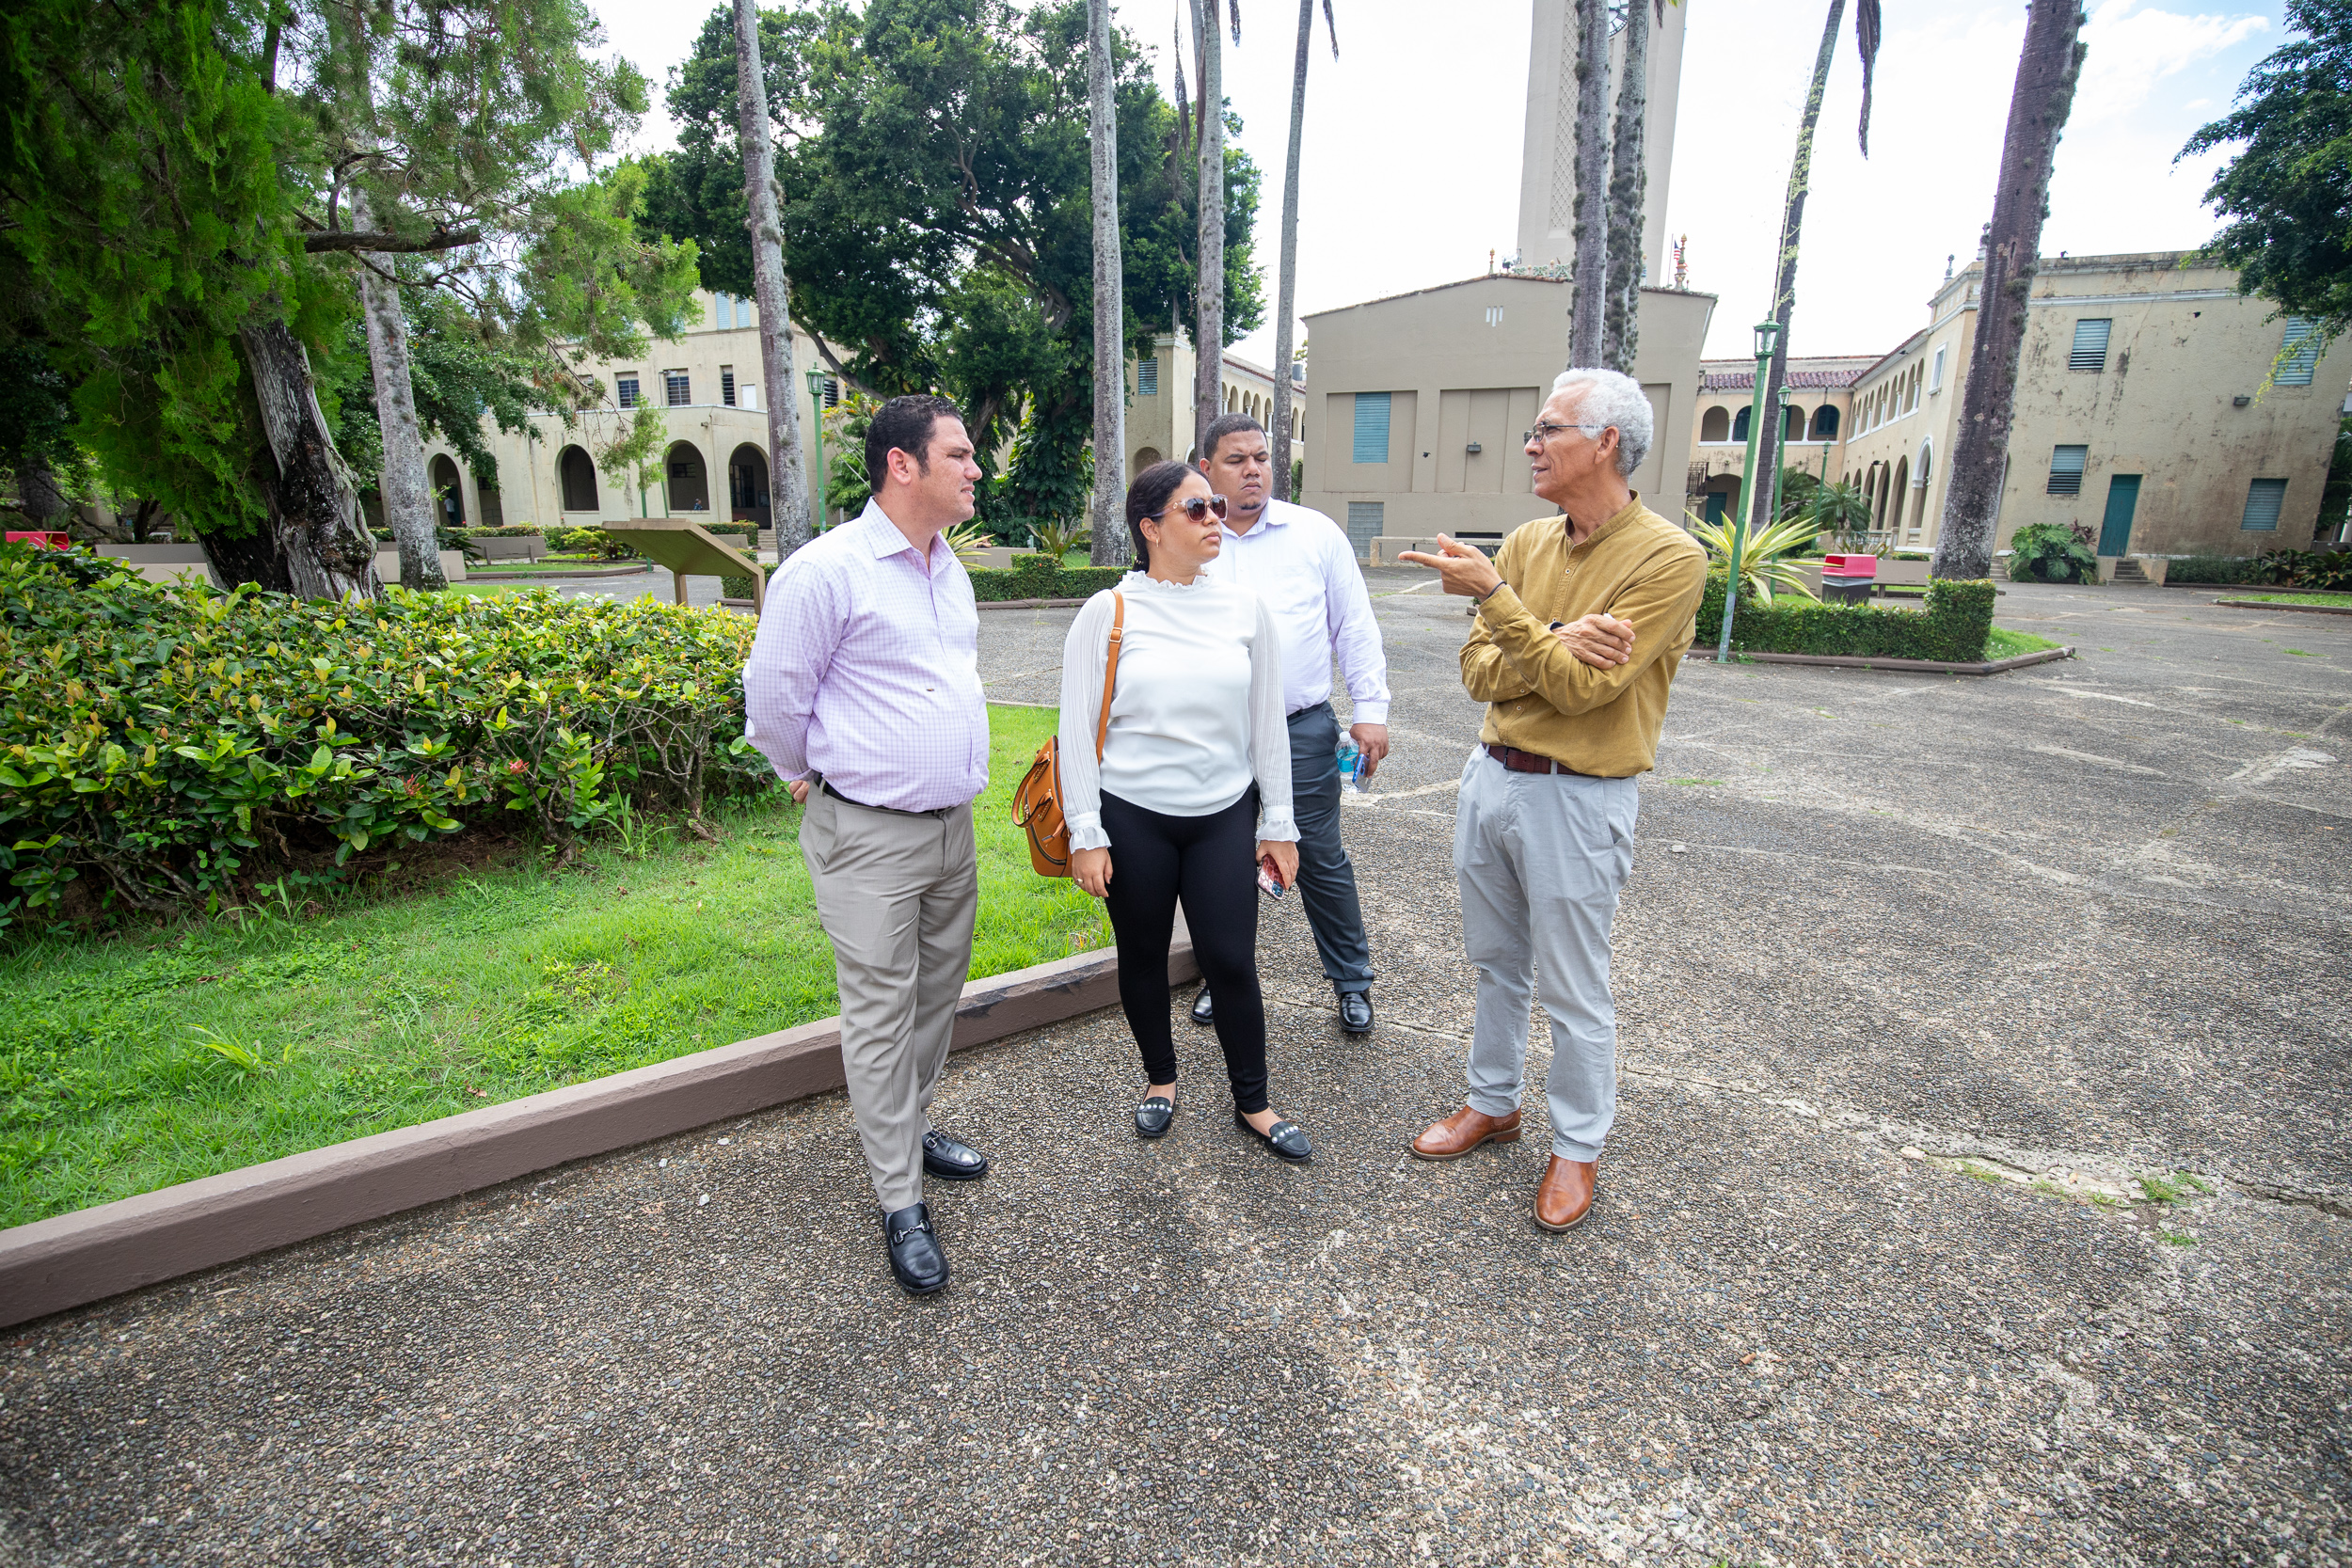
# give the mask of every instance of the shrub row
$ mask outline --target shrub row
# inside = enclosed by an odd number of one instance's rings
[[[707,795],[762,788],[771,775],[744,739],[740,672],[755,627],[739,616],[655,603],[532,594],[482,598],[389,592],[385,600],[356,605],[148,582],[119,562],[10,544],[0,553],[0,924],[103,916],[125,909],[163,911],[239,893],[278,867],[334,877],[355,855],[500,821],[526,826],[563,845],[632,803],[674,802],[697,815]]]
[[[1793,595],[1778,595],[1768,605],[1744,596],[1734,620],[1732,644],[1735,651],[1977,662],[1983,658],[1992,624],[1996,590],[1993,582],[1937,580],[1930,583],[1923,611],[1867,605],[1825,604]],[[1711,648],[1720,639],[1726,577],[1720,570],[1710,575],[1697,616],[1697,644]]]
[[[1115,586],[1125,574],[1123,568],[1067,567],[1047,555],[1031,554],[1017,556],[1009,569],[979,568],[969,571],[976,597],[983,603],[1033,599],[1084,599],[1105,588]]]

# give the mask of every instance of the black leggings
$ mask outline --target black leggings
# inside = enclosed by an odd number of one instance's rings
[[[1120,996],[1150,1084],[1174,1083],[1176,1076],[1168,964],[1176,902],[1181,896],[1196,956],[1215,1001],[1215,1025],[1226,1060],[1236,1109],[1248,1114],[1267,1108],[1264,1014],[1254,957],[1258,916],[1254,831],[1259,799],[1254,786],[1226,810],[1205,816],[1163,816],[1104,792],[1100,816],[1111,840],[1112,872],[1105,902],[1118,942]]]

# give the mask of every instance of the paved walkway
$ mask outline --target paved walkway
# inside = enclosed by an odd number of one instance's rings
[[[1404,573],[1375,574],[1397,676],[1396,756],[1348,820],[1381,964],[1381,1027],[1364,1042],[1339,1036],[1296,911],[1279,906],[1266,931],[1276,1102],[1314,1132],[1318,1163],[1281,1168],[1226,1126],[1213,1043],[1184,1029],[1188,1106],[1168,1141],[1139,1145],[1124,1125],[1137,1073],[1121,1024],[1103,1014],[958,1060],[937,1115],[1000,1160],[988,1181],[933,1195],[958,1283],[916,1304],[887,1282],[845,1102],[834,1096],[606,1159],[40,1323],[0,1341],[0,1561],[54,1563],[1501,1562],[2332,1563],[2351,1561],[2346,1408],[2352,1405],[2352,1151],[2345,1147],[2352,844],[2352,625],[2213,608],[2195,592],[2009,589],[2001,621],[2082,644],[2084,658],[1989,680],[1696,664],[1680,676],[1617,936],[1626,1095],[1594,1219],[1565,1238],[1529,1224],[1541,1140],[1436,1168],[1405,1158],[1404,1140],[1458,1096],[1470,1001],[1449,860],[1452,782],[1478,721],[1452,677],[1463,614]],[[1051,701],[1065,613],[993,612],[983,621],[985,668],[1002,698]],[[2134,1177],[2195,1172],[2177,1204],[2149,1202]]]

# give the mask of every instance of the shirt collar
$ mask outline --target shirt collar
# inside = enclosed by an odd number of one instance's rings
[[[1269,497],[1263,504],[1258,523],[1246,533],[1235,531],[1228,520],[1224,525],[1225,531],[1233,538],[1242,539],[1258,535],[1262,530],[1273,527],[1286,526],[1289,520],[1281,512],[1292,504]]]
[[[866,506],[854,526],[864,531],[862,536],[876,559],[887,559],[898,554],[913,554],[913,547],[906,536],[870,497]],[[930,557],[926,564],[933,576],[944,567],[943,555],[952,561],[954,552],[946,546],[944,530],[933,537]]]
[[[1640,494],[1634,491],[1628,504],[1605,521],[1581,544],[1570,544],[1571,551],[1589,548],[1623,527],[1645,510]],[[1563,519],[1564,533],[1568,531],[1568,521],[1564,513]]]

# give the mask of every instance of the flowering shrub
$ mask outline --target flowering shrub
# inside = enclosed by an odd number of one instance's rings
[[[514,817],[562,845],[633,805],[672,803],[698,818],[707,794],[760,788],[771,775],[744,737],[740,672],[755,627],[744,617],[655,603],[523,594],[478,598],[389,592],[385,601],[347,604],[147,582],[119,562],[9,544],[0,558],[0,924],[96,915],[109,910],[166,911],[232,892],[274,866],[342,866],[354,854]]]

